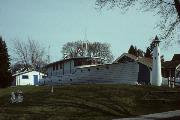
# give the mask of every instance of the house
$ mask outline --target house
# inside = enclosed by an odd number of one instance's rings
[[[13,85],[38,85],[40,79],[42,79],[45,75],[44,74],[37,71],[26,71],[22,72],[19,72],[13,75],[14,79],[15,79]]]
[[[69,58],[58,61],[57,61],[46,66],[47,70],[47,79],[44,79],[40,84],[73,84],[80,84],[84,83],[86,84],[93,83],[97,84],[98,83],[107,83],[111,84],[115,83],[128,84],[134,84],[138,83],[143,84],[150,84],[158,86],[162,86],[162,77],[161,73],[162,66],[161,68],[160,52],[159,45],[160,41],[156,36],[152,43],[153,45],[153,59],[144,57],[138,57],[131,54],[125,53],[123,54],[119,57],[111,64],[103,64],[102,59],[98,57],[79,57]]]
[[[166,61],[163,63],[162,64],[163,68],[162,69],[162,76],[166,78],[171,77],[180,77],[180,54],[174,54],[174,55],[171,61]]]
[[[81,57],[71,58],[65,59],[51,63],[46,66],[47,71],[47,75],[46,79],[42,80],[40,84],[91,84],[105,83],[114,84],[119,83],[130,84],[134,84],[138,82],[138,83],[149,84],[151,79],[152,61],[152,59],[146,58],[142,58],[126,53],[122,55],[111,64],[103,64],[100,58],[96,57]]]

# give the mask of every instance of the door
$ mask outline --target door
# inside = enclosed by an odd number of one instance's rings
[[[143,65],[144,64],[139,63],[139,68],[138,79],[138,83],[145,84],[149,84],[150,82],[150,71],[147,66]]]
[[[34,79],[34,85],[38,85],[38,75],[33,75]]]

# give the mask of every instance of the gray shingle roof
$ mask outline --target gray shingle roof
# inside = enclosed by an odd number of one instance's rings
[[[125,56],[134,60],[134,61],[138,61],[137,62],[145,65],[151,68],[152,68],[152,66],[153,60],[149,58],[143,57],[137,57],[131,54],[125,53],[123,54],[114,61],[113,63],[119,63],[117,62]]]

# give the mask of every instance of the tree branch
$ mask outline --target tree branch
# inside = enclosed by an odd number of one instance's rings
[[[160,0],[161,2],[167,4],[167,5],[171,5],[175,6],[175,4],[169,2],[163,1],[165,0]]]

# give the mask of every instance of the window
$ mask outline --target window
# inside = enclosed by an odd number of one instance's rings
[[[29,76],[27,75],[22,75],[22,79],[29,79]]]
[[[94,60],[93,59],[92,64],[96,64],[96,61]]]
[[[55,65],[53,65],[53,72],[55,69]]]
[[[82,65],[82,60],[75,60],[74,62],[74,66],[78,66]]]
[[[90,71],[90,69],[87,70]]]
[[[106,69],[109,69],[109,66],[106,66]]]
[[[60,63],[60,69],[62,69],[62,63]]]
[[[43,80],[45,78],[47,77],[44,75],[42,75]]]
[[[58,64],[56,64],[56,70],[58,70]]]
[[[95,68],[98,70],[99,70],[99,68]]]

